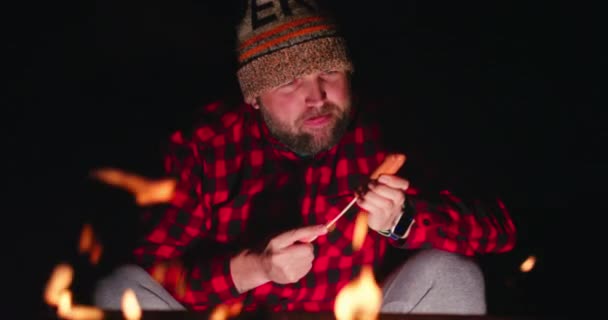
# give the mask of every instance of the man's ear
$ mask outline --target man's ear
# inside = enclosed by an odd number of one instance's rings
[[[254,109],[259,110],[260,107],[259,98],[252,98],[250,103],[249,103]]]

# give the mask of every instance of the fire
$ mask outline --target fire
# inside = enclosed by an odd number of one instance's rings
[[[77,320],[100,320],[104,318],[103,311],[97,308],[88,306],[80,305],[72,305],[72,296],[70,291],[65,290],[61,292],[60,297],[57,313],[58,317],[62,319]]]
[[[89,257],[90,263],[94,265],[98,264],[102,254],[103,248],[101,244],[97,240],[94,234],[92,226],[89,224],[85,224],[82,229],[79,244],[79,253],[83,254],[85,253],[89,253]]]
[[[232,317],[239,315],[242,309],[242,303],[234,303],[236,304],[229,305],[221,304],[214,308],[210,315],[209,320],[225,320]]]
[[[93,246],[94,240],[94,236],[92,226],[89,224],[85,224],[82,229],[79,244],[79,253],[83,254],[89,252]]]
[[[94,265],[98,264],[101,256],[102,254],[102,248],[101,244],[97,243],[95,243],[91,250],[90,255],[90,263]]]
[[[178,278],[177,282],[175,286],[175,290],[176,294],[179,298],[183,298],[185,296],[187,287],[186,286],[186,282],[185,277],[180,271],[180,275]]]
[[[334,307],[334,313],[337,320],[374,320],[378,318],[382,301],[382,293],[380,288],[377,284],[374,277],[371,266],[364,266],[359,276],[344,287],[337,295]]]
[[[104,314],[102,310],[98,308],[89,306],[81,305],[71,305],[67,313],[65,314],[57,314],[60,318],[72,320],[100,320],[104,319]]]
[[[158,263],[154,268],[152,273],[152,277],[159,283],[164,283],[168,269],[168,265],[165,263]]]
[[[187,285],[186,280],[184,273],[186,272],[182,264],[179,260],[173,260],[171,261],[166,261],[159,263],[155,265],[152,271],[152,278],[158,282],[166,285],[165,280],[167,280],[167,275],[169,272],[178,274],[174,287],[176,295],[181,298],[186,294]]]
[[[95,307],[86,306],[82,305],[72,305],[72,294],[68,289],[60,291],[59,298],[57,309],[57,313],[58,317],[62,319],[77,320],[100,320],[104,318],[104,315],[102,310]]]
[[[534,267],[536,263],[536,257],[534,256],[529,256],[520,266],[520,271],[525,273],[531,271]]]
[[[62,290],[59,296],[57,311],[58,316],[64,318],[68,317],[71,311],[72,301],[72,296],[70,291],[68,290]]]
[[[127,289],[123,294],[121,303],[122,305],[122,312],[126,320],[138,320],[142,317],[142,312],[137,299],[136,295],[132,289]]]
[[[92,171],[92,176],[97,179],[103,182],[126,190],[134,194],[135,198],[137,204],[143,206],[167,202],[172,198],[176,185],[176,181],[168,178],[166,179],[153,180],[117,169],[111,168],[105,168]]]
[[[61,295],[63,291],[68,289],[72,282],[74,273],[73,269],[70,265],[66,264],[58,264],[54,269],[48,282],[46,287],[44,296],[45,300],[49,305],[53,306],[57,306],[59,302]]]
[[[365,211],[358,214],[355,223],[353,238],[353,242],[352,245],[354,250],[357,251],[361,248],[365,240],[367,234],[368,228],[368,215]]]
[[[67,264],[59,264],[54,269],[48,282],[47,283],[44,295],[44,299],[49,305],[57,307],[57,313],[60,318],[67,319],[73,319],[77,320],[82,319],[92,320],[103,319],[103,311],[95,307],[80,305],[72,305],[72,294],[69,288],[72,282],[74,273],[73,268]]]

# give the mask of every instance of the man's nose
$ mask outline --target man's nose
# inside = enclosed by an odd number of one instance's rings
[[[305,101],[307,106],[314,107],[319,107],[323,105],[325,101],[326,97],[326,93],[323,82],[320,78],[316,77],[306,82],[306,99]]]

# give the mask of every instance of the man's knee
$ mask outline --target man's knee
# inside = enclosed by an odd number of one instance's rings
[[[117,310],[121,309],[121,302],[122,296],[127,289],[133,290],[137,298],[141,308],[145,310],[174,310],[183,308],[164,288],[150,276],[146,270],[136,265],[129,264],[119,267],[106,277],[98,281],[95,287],[93,298],[94,304],[98,307],[109,310]]]
[[[408,313],[443,313],[466,314],[484,314],[486,310],[484,277],[480,267],[472,258],[457,254],[439,250],[431,249],[422,250],[407,260],[387,281],[383,289],[385,301],[383,308],[387,312]]]
[[[463,255],[435,249],[421,251],[417,254],[414,262],[419,264],[426,274],[433,279],[435,283],[442,281],[447,281],[451,283],[456,282],[469,286],[478,288],[484,290],[484,277],[481,269],[474,259]]]
[[[94,290],[93,299],[95,305],[101,308],[112,310],[121,308],[121,302],[122,294],[128,289],[132,289],[137,294],[139,286],[138,279],[143,277],[143,275],[146,271],[135,265],[126,265],[119,267],[106,277],[101,279],[97,282]]]

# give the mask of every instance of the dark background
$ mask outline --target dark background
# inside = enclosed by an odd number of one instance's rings
[[[578,194],[590,198],[600,194],[587,179],[606,165],[591,153],[600,148],[601,122],[589,106],[596,97],[590,86],[590,52],[595,52],[595,44],[588,45],[596,23],[582,15],[580,6],[557,6],[554,2],[456,1],[342,1],[332,1],[350,44],[357,68],[356,81],[360,89],[384,102],[386,130],[410,152],[410,161],[426,175],[454,186],[456,192],[500,196],[510,210],[519,232],[517,248],[506,254],[480,258],[487,275],[489,313],[504,315],[532,315],[563,314],[576,309],[582,297],[576,289],[582,275],[577,267],[585,258],[581,237],[586,211],[571,212]],[[7,95],[3,159],[8,161],[8,194],[3,235],[9,255],[3,263],[14,291],[8,307],[44,313],[47,309],[40,297],[52,268],[61,261],[75,266],[74,289],[80,302],[87,303],[91,284],[100,276],[125,259],[131,244],[138,210],[129,194],[91,182],[86,176],[91,169],[109,165],[154,178],[161,175],[160,146],[170,132],[187,124],[192,110],[214,99],[239,94],[234,72],[234,25],[237,18],[235,1],[99,1],[92,3],[43,2],[11,4],[6,16],[8,37],[2,45],[11,58],[6,61],[9,83]],[[91,266],[75,251],[83,223],[92,223],[105,248],[100,266]],[[526,275],[518,271],[519,264],[530,254],[539,258],[536,268]]]

